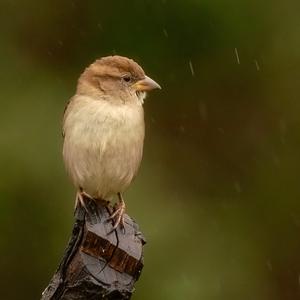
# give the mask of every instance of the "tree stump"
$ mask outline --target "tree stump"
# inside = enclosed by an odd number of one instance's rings
[[[124,230],[118,227],[116,231],[112,231],[113,225],[111,221],[107,221],[112,211],[107,207],[106,203],[96,202],[90,199],[85,199],[88,212],[80,206],[75,210],[75,222],[70,240],[60,264],[56,272],[42,295],[41,300],[57,300],[112,299],[117,300],[130,299],[134,289],[134,285],[140,276],[143,265],[143,254],[142,250],[145,240],[136,223],[127,215],[125,215]]]

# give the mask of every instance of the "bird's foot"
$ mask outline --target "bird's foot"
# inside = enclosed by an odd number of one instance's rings
[[[87,213],[88,211],[88,209],[85,202],[86,202],[86,198],[88,198],[94,200],[93,197],[88,194],[81,189],[77,191],[75,205],[75,210],[79,205],[82,206],[86,211]]]
[[[120,193],[118,194],[119,200],[116,204],[115,202],[114,208],[113,206],[114,211],[108,219],[108,221],[113,220],[114,223],[113,228],[111,232],[117,229],[118,226],[120,225],[123,230],[125,230],[124,223],[124,215],[126,206],[121,194]]]

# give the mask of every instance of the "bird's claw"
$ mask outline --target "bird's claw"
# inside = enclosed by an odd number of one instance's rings
[[[93,200],[93,197],[92,197],[88,194],[82,190],[78,190],[76,195],[75,210],[79,205],[81,206],[86,210],[84,211],[88,212],[88,209],[85,202],[86,202],[85,198],[88,198]]]
[[[123,201],[122,196],[119,196],[119,201],[113,206],[114,211],[107,220],[107,221],[111,221],[112,220],[114,224],[112,229],[110,232],[110,233],[117,229],[118,226],[120,225],[120,226],[124,231],[125,233],[124,218],[125,208],[126,208],[124,200]]]

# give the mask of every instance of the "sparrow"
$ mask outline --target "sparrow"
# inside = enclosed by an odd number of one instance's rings
[[[63,120],[63,157],[66,169],[77,191],[75,206],[81,205],[86,208],[85,203],[86,197],[109,204],[115,195],[118,197],[114,210],[110,218],[114,223],[113,230],[120,225],[124,226],[125,203],[122,195],[129,186],[137,174],[142,159],[145,129],[143,103],[148,91],[162,88],[156,82],[146,75],[142,68],[133,60],[122,56],[108,56],[97,60],[85,69],[78,79],[76,93],[69,101],[65,109]]]

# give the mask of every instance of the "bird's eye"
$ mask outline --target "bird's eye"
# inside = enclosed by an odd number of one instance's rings
[[[132,81],[132,77],[128,74],[127,74],[123,76],[122,79],[124,82],[129,83]]]

